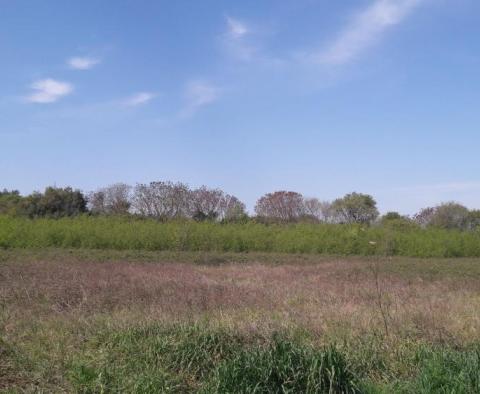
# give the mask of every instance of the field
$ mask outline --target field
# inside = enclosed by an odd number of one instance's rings
[[[366,257],[332,257],[310,254],[113,250],[54,248],[0,250],[0,392],[126,392],[149,393],[163,392],[248,393],[302,392],[417,393],[478,393],[480,389],[480,259],[417,258],[372,256]]]

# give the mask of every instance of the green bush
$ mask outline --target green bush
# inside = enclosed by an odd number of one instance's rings
[[[96,249],[170,251],[259,252],[304,253],[332,255],[394,255],[416,257],[480,257],[480,231],[465,232],[432,228],[424,229],[414,226],[372,226],[325,224],[294,224],[226,223],[179,221],[162,223],[151,219],[143,219],[132,217],[98,217],[82,216],[71,218],[62,218],[57,220],[44,218],[31,219],[5,216],[0,216],[0,248],[43,248],[47,247]]]

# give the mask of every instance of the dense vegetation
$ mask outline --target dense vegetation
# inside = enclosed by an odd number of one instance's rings
[[[352,393],[476,393],[480,391],[480,348],[474,346],[462,351],[434,346],[420,345],[410,350],[411,359],[404,366],[417,372],[411,377],[390,377],[384,381],[373,382],[370,377],[374,372],[386,374],[385,366],[378,365],[375,371],[366,371],[363,364],[349,354],[350,349],[340,349],[336,346],[320,347],[311,346],[307,338],[291,339],[289,333],[275,334],[270,338],[247,337],[222,329],[210,329],[196,325],[191,326],[179,325],[167,326],[152,325],[121,332],[111,333],[97,339],[95,356],[77,360],[71,367],[71,381],[78,392],[129,392],[144,393],[167,392],[239,393],[245,394],[254,393]],[[358,353],[371,350],[357,348]]]
[[[393,255],[419,257],[471,257],[480,256],[480,231],[470,231],[448,230],[436,228],[423,228],[393,220],[374,226],[364,226],[357,224],[317,224],[301,223],[293,224],[233,223],[182,221],[159,222],[155,220],[130,217],[103,217],[80,216],[72,218],[52,219],[47,218],[31,219],[18,217],[0,216],[0,248],[43,248],[47,247],[68,248],[132,250],[207,251],[306,253],[329,255]]]
[[[291,191],[278,191],[266,194],[259,198],[255,206],[255,216],[249,216],[244,203],[234,196],[226,193],[219,189],[214,189],[204,186],[192,190],[187,184],[167,182],[152,182],[148,184],[137,184],[135,188],[125,184],[115,184],[84,195],[81,191],[70,188],[47,187],[43,193],[35,192],[27,196],[21,196],[18,191],[0,190],[0,214],[33,218],[52,218],[71,217],[86,214],[98,216],[130,216],[155,219],[162,222],[185,220],[231,223],[259,222],[264,223],[317,223],[369,225],[393,221],[404,225],[473,231],[480,227],[480,210],[470,210],[460,204],[453,202],[444,203],[434,207],[425,208],[412,217],[403,216],[396,212],[389,212],[380,217],[375,199],[369,195],[353,192],[331,202],[305,197],[299,193]]]

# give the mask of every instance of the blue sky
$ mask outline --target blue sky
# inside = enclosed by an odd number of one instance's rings
[[[480,2],[474,0],[277,0],[75,1],[0,1],[0,186],[26,193],[54,184],[61,186],[71,185],[87,191],[119,181],[132,184],[157,180],[183,181],[194,187],[204,184],[235,194],[252,209],[257,198],[269,191],[288,189],[328,201],[353,190],[374,195],[382,211],[395,210],[410,214],[425,206],[455,199],[472,208],[480,208],[480,130]]]

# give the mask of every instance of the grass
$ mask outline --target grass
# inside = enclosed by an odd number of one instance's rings
[[[73,392],[86,393],[131,392],[278,393],[282,392],[355,393],[479,393],[480,347],[480,259],[437,259],[362,257],[322,257],[304,254],[154,251],[62,249],[9,249],[0,251],[0,392]]]
[[[75,364],[71,370],[72,383],[78,392],[124,392],[155,393],[165,391],[171,392],[240,393],[323,393],[336,392],[353,393],[358,392],[357,382],[342,353],[334,348],[318,350],[304,344],[292,342],[286,338],[276,335],[268,340],[250,337],[246,338],[224,330],[213,330],[200,326],[192,325],[162,326],[155,325],[136,329],[115,334],[112,338],[105,338],[100,348],[106,355],[103,360],[94,359]]]
[[[86,249],[203,252],[228,252],[241,253],[252,252],[357,256],[385,255],[419,257],[480,257],[480,231],[468,232],[434,229],[422,229],[411,226],[405,227],[385,226],[363,227],[354,225],[313,224],[267,225],[255,223],[237,224],[199,223],[190,221],[162,223],[147,219],[110,217],[82,217],[59,219],[29,219],[0,216],[0,248],[51,248]]]

